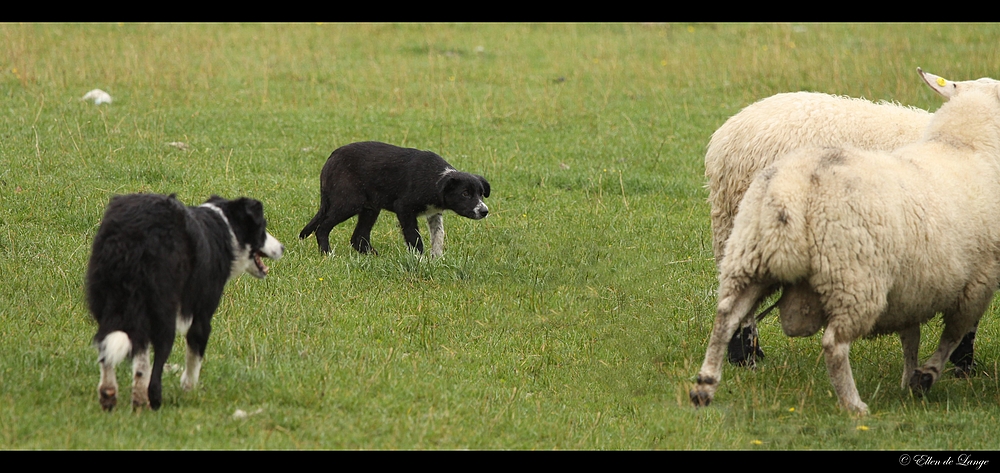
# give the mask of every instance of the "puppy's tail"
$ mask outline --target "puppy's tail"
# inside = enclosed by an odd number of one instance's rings
[[[310,235],[315,231],[323,217],[325,213],[325,208],[321,205],[320,209],[317,213],[312,219],[301,231],[299,237],[300,239],[304,239]]]
[[[98,342],[99,362],[108,364],[111,366],[115,366],[129,356],[132,350],[132,344],[127,334],[122,331],[115,331],[106,335],[104,339]]]

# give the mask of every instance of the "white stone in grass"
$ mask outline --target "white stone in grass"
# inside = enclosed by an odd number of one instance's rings
[[[236,409],[232,416],[234,420],[242,420],[248,418],[249,416],[258,414],[264,411],[262,407],[258,409],[249,413],[241,409]]]
[[[93,100],[95,105],[99,105],[103,103],[112,103],[112,97],[106,92],[102,90],[98,89],[93,89],[85,94],[80,100]]]

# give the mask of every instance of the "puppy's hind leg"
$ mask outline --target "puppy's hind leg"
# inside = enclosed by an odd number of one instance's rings
[[[323,254],[330,254],[329,235],[334,227],[358,213],[353,209],[344,209],[337,211],[330,211],[322,218],[317,227],[315,232],[319,249]]]
[[[371,231],[380,213],[380,209],[365,208],[360,211],[355,229],[352,235],[351,240],[352,247],[357,251],[364,254],[368,253],[377,254],[371,244]]]

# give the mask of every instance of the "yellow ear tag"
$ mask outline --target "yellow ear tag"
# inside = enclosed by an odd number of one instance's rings
[[[938,77],[937,80],[937,84],[942,87],[946,85],[946,80],[940,77]]]

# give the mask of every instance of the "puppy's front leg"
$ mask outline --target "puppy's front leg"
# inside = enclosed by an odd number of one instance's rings
[[[403,235],[408,247],[415,249],[419,254],[423,254],[424,247],[419,233],[416,215],[412,214],[408,214],[398,213],[397,215]]]
[[[427,217],[428,226],[431,240],[431,257],[440,257],[443,253],[444,238],[443,219],[442,214],[438,213],[439,214],[433,214]]]

